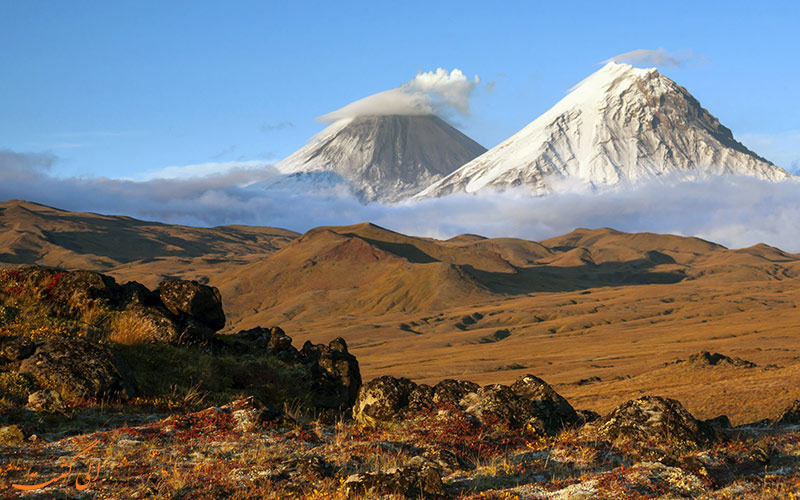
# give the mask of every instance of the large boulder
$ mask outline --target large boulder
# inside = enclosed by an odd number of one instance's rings
[[[477,418],[486,425],[502,422],[513,428],[523,427],[532,414],[525,402],[512,391],[510,387],[498,384],[483,386],[476,392],[468,394],[462,399],[461,403],[467,413]]]
[[[528,423],[547,434],[553,434],[566,427],[573,426],[582,422],[582,418],[575,410],[566,399],[559,394],[548,384],[543,380],[535,376],[528,374],[517,379],[511,386],[512,391],[528,403],[532,416]]]
[[[716,440],[716,435],[710,426],[694,418],[677,400],[655,396],[647,396],[625,402],[610,413],[589,425],[600,434],[612,440],[648,441],[653,440],[667,444],[689,444],[696,446],[710,444]]]
[[[403,419],[413,413],[428,409],[447,409],[464,412],[476,418],[485,425],[503,423],[512,428],[527,427],[540,433],[552,435],[566,427],[584,422],[568,402],[551,388],[546,382],[530,374],[519,378],[512,386],[498,384],[482,387],[472,382],[447,379],[432,387],[422,384],[418,385],[408,379],[386,376],[375,379],[364,385],[358,395],[353,412],[355,420],[367,425],[374,426]]]
[[[56,338],[45,341],[37,347],[33,354],[22,361],[18,371],[33,376],[48,387],[76,397],[91,398],[120,397],[124,399],[136,395],[136,383],[130,370],[124,362],[104,347],[79,338]]]
[[[306,342],[300,352],[301,360],[309,366],[312,393],[315,405],[319,408],[326,408],[338,410],[350,409],[354,404],[361,386],[360,369],[356,358],[348,352],[346,342],[340,337],[326,345]],[[280,334],[276,335],[274,331],[269,344],[275,349],[287,349],[291,344],[291,339],[279,329]],[[281,335],[288,339],[288,346],[283,346]],[[272,339],[278,339],[274,344]]]
[[[173,314],[178,316],[186,315],[216,331],[222,329],[225,324],[225,319],[220,292],[217,288],[201,284],[196,281],[180,280],[167,280],[160,283],[158,291],[161,300],[165,307]]]
[[[85,270],[65,272],[56,270],[39,268],[30,268],[30,279],[37,279],[36,275],[46,274],[50,276],[50,282],[47,286],[51,289],[52,298],[58,303],[75,309],[84,310],[96,302],[116,303],[119,297],[120,287],[112,277],[98,273]]]
[[[472,382],[449,379],[445,379],[436,384],[433,389],[433,402],[441,406],[452,405],[457,406],[464,397],[468,394],[477,392],[481,386]]]
[[[353,417],[358,423],[374,427],[397,420],[408,407],[410,395],[418,385],[406,378],[398,378],[390,376],[381,376],[361,386],[353,410]]]

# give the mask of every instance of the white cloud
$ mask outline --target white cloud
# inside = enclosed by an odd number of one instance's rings
[[[435,114],[444,115],[454,112],[466,116],[470,113],[469,102],[474,90],[480,82],[480,78],[476,75],[470,80],[459,68],[449,71],[438,67],[435,71],[419,72],[416,77],[397,88],[380,92],[358,100],[330,113],[317,117],[320,122],[329,123],[342,119],[368,115],[390,115],[394,114],[405,115]]]
[[[140,174],[132,180],[142,181],[160,179],[187,179],[203,177],[225,175],[236,170],[263,171],[262,175],[277,175],[277,171],[271,168],[271,163],[255,160],[250,161],[212,162],[181,166],[170,166],[155,170],[147,171]],[[251,172],[254,176],[257,173]]]
[[[627,63],[637,66],[683,67],[690,62],[701,60],[703,57],[690,51],[678,53],[671,53],[662,48],[655,50],[639,49],[617,55],[603,62],[604,63],[612,62]]]
[[[69,210],[117,214],[172,223],[206,226],[229,224],[270,225],[301,231],[322,225],[338,225],[369,221],[403,233],[436,237],[448,237],[461,233],[475,233],[494,237],[509,236],[538,240],[566,233],[577,227],[611,227],[623,231],[668,233],[697,236],[736,248],[763,242],[791,252],[800,252],[800,181],[795,180],[776,183],[745,177],[711,177],[694,182],[654,183],[642,185],[636,189],[611,189],[595,193],[576,192],[532,198],[521,189],[480,195],[459,195],[394,205],[362,204],[340,186],[326,192],[310,192],[292,188],[290,183],[279,189],[242,188],[250,181],[275,175],[270,166],[259,169],[238,168],[206,176],[140,181],[106,179],[56,178],[49,175],[47,169],[54,157],[2,151],[0,155],[0,199],[25,199]]]

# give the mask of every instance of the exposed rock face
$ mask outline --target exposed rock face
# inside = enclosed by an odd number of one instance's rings
[[[299,352],[292,344],[292,339],[278,326],[270,328],[257,327],[215,339],[212,346],[219,351],[240,355],[261,351],[271,354],[284,362],[297,367],[298,373],[298,381],[307,387],[313,404],[316,408],[336,411],[349,410],[355,402],[361,383],[360,371],[357,359],[349,352],[345,340],[338,338],[325,345],[306,342]]]
[[[217,331],[224,327],[225,319],[220,292],[217,288],[203,285],[195,281],[181,280],[168,280],[161,283],[158,288],[159,296],[165,307],[175,316],[186,315],[200,323],[206,325],[213,330]]]
[[[789,426],[800,425],[800,400],[796,400],[793,404],[786,408],[782,413],[775,421],[774,426]]]
[[[362,385],[353,409],[353,416],[356,421],[363,424],[373,426],[395,420],[408,406],[409,396],[416,386],[412,381],[406,378],[397,378],[390,376],[382,376]]]
[[[375,426],[403,419],[423,409],[449,408],[464,412],[486,423],[503,422],[513,428],[529,427],[543,434],[554,434],[562,429],[582,422],[581,418],[568,402],[554,391],[546,382],[530,374],[520,378],[511,387],[498,384],[481,387],[471,382],[452,380],[444,380],[432,388],[426,385],[418,385],[408,379],[385,376],[373,380],[361,387],[353,411],[354,419],[366,425]]]
[[[716,440],[715,434],[710,427],[694,418],[677,400],[654,396],[646,396],[638,399],[625,402],[610,413],[591,425],[601,434],[613,440],[624,440],[645,441],[653,439],[668,443],[689,443],[696,446],[708,444]]]
[[[545,433],[552,434],[565,427],[574,425],[580,422],[581,418],[567,400],[560,395],[543,380],[532,375],[526,375],[516,380],[510,388],[520,397],[531,404],[527,405],[532,411],[533,417],[538,420]],[[531,422],[535,427],[537,423]]]
[[[480,385],[467,381],[461,381],[450,379],[445,379],[438,383],[433,390],[433,402],[442,405],[458,405],[463,398],[468,394],[478,392]]]
[[[26,373],[66,391],[77,397],[95,398],[114,397],[129,398],[136,394],[136,383],[127,365],[104,347],[78,338],[55,338],[39,344],[33,353],[22,361],[18,371],[22,373]]]
[[[690,356],[686,362],[689,365],[695,367],[701,367],[726,366],[746,368],[753,368],[757,366],[755,363],[738,358],[732,358],[719,353],[710,353],[707,351],[701,351]]]
[[[242,354],[247,353],[252,346],[259,350],[270,352],[277,355],[289,356],[293,356],[297,354],[297,350],[292,346],[292,338],[286,334],[280,327],[275,326],[270,328],[258,327],[247,330],[243,330],[235,334],[229,335],[225,338],[228,342],[227,348]]]
[[[315,402],[317,407],[343,410],[352,407],[355,402],[361,383],[360,371],[356,358],[348,352],[345,340],[340,337],[330,342],[328,346],[320,344],[316,345],[306,342],[300,353],[305,362],[309,365]]]
[[[512,427],[523,427],[531,416],[530,408],[523,400],[516,395],[510,387],[497,384],[483,387],[476,392],[466,395],[462,400],[461,404],[465,407],[465,411],[485,423],[496,421],[506,422]]]

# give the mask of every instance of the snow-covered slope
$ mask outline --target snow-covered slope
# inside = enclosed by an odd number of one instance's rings
[[[523,185],[536,195],[556,191],[564,180],[592,187],[645,180],[673,172],[696,175],[724,173],[748,175],[775,181],[791,177],[786,171],[759,156],[734,139],[730,130],[722,125],[685,89],[653,69],[641,69],[611,62],[587,78],[552,108],[513,136],[420,193],[417,198],[446,195],[455,192],[475,192],[485,189],[502,189]]]
[[[330,172],[349,182],[356,193],[365,201],[395,202],[413,195],[486,151],[482,146],[434,115],[386,115],[382,116],[362,116],[338,120],[311,139],[308,144],[276,165],[283,174]],[[314,176],[318,180],[325,180],[325,176]]]

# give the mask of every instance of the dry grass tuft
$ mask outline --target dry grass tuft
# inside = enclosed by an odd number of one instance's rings
[[[124,345],[137,345],[147,343],[153,338],[154,326],[151,322],[144,318],[132,314],[122,313],[113,320],[112,327],[108,337],[113,342]]]

